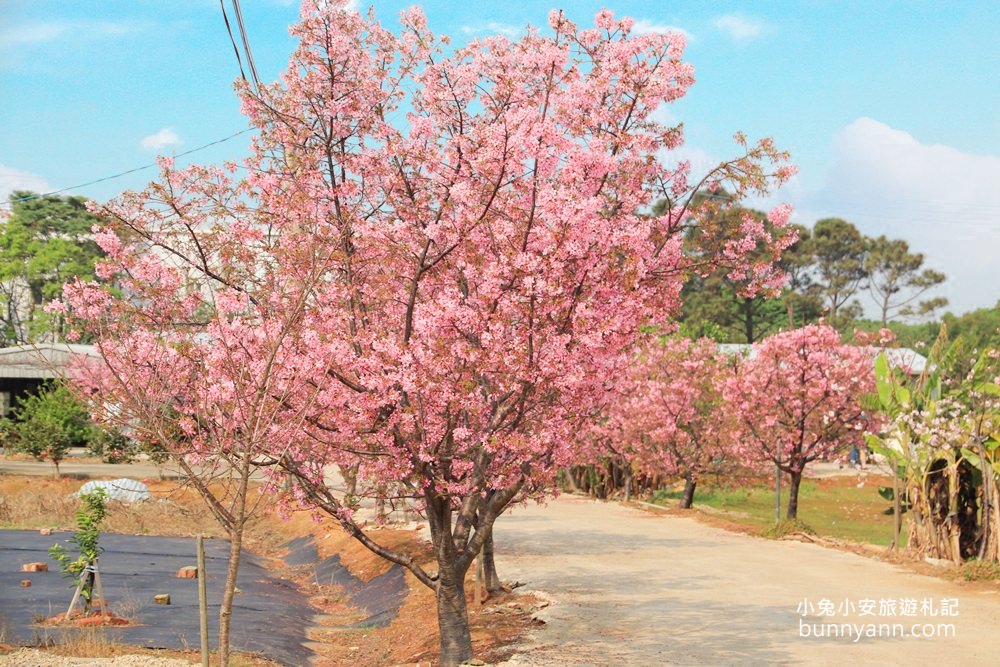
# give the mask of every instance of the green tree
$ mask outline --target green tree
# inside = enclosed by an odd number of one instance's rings
[[[812,272],[815,267],[816,259],[811,230],[801,225],[793,225],[798,234],[798,240],[783,253],[778,265],[788,274],[788,285],[781,295],[781,300],[785,307],[788,330],[796,329],[817,321],[822,313],[822,299],[818,292],[818,287],[813,281]]]
[[[854,225],[840,218],[825,218],[816,222],[812,232],[811,243],[815,258],[815,267],[813,273],[817,294],[821,296],[829,323],[842,328],[845,323],[860,316],[862,312],[861,304],[854,298],[860,289],[865,288],[868,274],[865,264],[868,252],[868,241]]]
[[[941,284],[946,279],[944,274],[928,268],[921,270],[924,263],[924,255],[920,253],[910,253],[907,241],[900,239],[890,239],[883,235],[870,240],[864,268],[869,277],[869,288],[880,312],[880,322],[883,327],[894,317],[907,317],[928,315],[947,304],[947,299],[940,297],[920,301],[916,301],[929,290]]]
[[[20,452],[28,454],[41,461],[50,460],[55,466],[55,475],[59,476],[59,465],[71,447],[86,447],[96,434],[96,428],[90,423],[87,409],[60,383],[46,388],[21,400],[12,412],[11,417],[0,421],[0,433],[6,446]]]
[[[168,458],[161,448],[149,448],[148,452],[141,445],[130,438],[117,429],[94,426],[92,435],[87,444],[90,455],[100,457],[105,463],[119,464],[130,463],[134,461],[145,451],[153,462],[161,464]]]
[[[785,309],[780,299],[773,298],[741,296],[737,288],[722,273],[716,273],[704,278],[693,278],[683,290],[684,306],[682,317],[683,331],[693,337],[709,337],[718,342],[731,343],[753,343],[781,329],[785,319]]]
[[[961,337],[971,349],[1000,348],[1000,301],[991,308],[983,308],[968,312],[957,316],[947,312],[942,319],[952,337]]]
[[[6,221],[0,221],[0,345],[64,339],[62,318],[43,311],[44,304],[61,293],[62,285],[76,277],[93,277],[95,263],[103,254],[93,239],[91,228],[99,220],[86,209],[86,198],[77,196],[34,196],[31,192],[17,191],[10,196],[12,211]]]
[[[697,337],[707,336],[719,342],[736,343],[753,343],[781,329],[785,320],[785,309],[781,300],[768,295],[748,296],[744,293],[745,282],[730,277],[730,267],[721,265],[706,275],[695,275],[684,285],[681,321],[685,331]],[[738,207],[724,208],[702,205],[711,200],[728,201],[732,197],[724,192],[696,197],[692,206],[699,225],[688,232],[688,246],[697,246],[701,242],[692,235],[699,235],[705,228],[720,226],[737,228],[745,216],[750,216],[759,222],[766,221],[766,214],[760,211]],[[758,248],[755,259],[771,261],[764,248]],[[722,254],[721,248],[713,248],[708,254],[716,257]],[[696,268],[699,257],[693,256]],[[658,206],[654,206],[654,214],[659,212]]]

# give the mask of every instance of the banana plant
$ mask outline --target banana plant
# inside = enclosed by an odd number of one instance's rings
[[[982,353],[971,367],[963,368],[965,349],[962,339],[949,343],[944,329],[930,352],[927,367],[916,380],[890,365],[885,354],[880,354],[875,361],[876,392],[865,398],[866,406],[884,416],[880,433],[867,435],[868,446],[886,459],[893,473],[893,489],[880,488],[880,494],[893,501],[894,528],[892,548],[899,547],[903,512],[909,510],[909,549],[958,561],[967,555],[978,540],[978,556],[995,558],[997,551],[997,501],[996,478],[1000,471],[1000,441],[996,406],[1000,404],[1000,388],[995,371],[999,355],[993,350]],[[981,514],[977,514],[977,492],[983,501]]]

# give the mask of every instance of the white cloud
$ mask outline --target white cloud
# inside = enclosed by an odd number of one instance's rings
[[[668,167],[673,167],[683,160],[691,163],[689,183],[693,184],[720,165],[724,161],[709,152],[695,146],[686,144],[673,151],[662,151],[657,154],[659,162]],[[749,194],[742,201],[743,206],[761,211],[768,212],[779,205],[794,204],[803,199],[803,190],[800,178],[796,173],[782,186],[764,195]],[[670,124],[676,124],[676,120],[670,121],[671,115],[661,107],[653,112],[654,116],[663,114],[656,120]],[[793,220],[802,223],[796,211]],[[731,159],[737,155],[735,150],[726,159]]]
[[[669,103],[662,103],[650,113],[650,119],[669,127],[677,125],[680,121],[672,111]]]
[[[1000,296],[1000,156],[967,153],[946,145],[922,143],[910,134],[869,118],[860,118],[844,128],[833,138],[831,163],[823,189],[805,198],[805,207],[819,215],[842,217],[856,224],[861,231],[869,236],[882,234],[907,240],[912,250],[925,253],[928,266],[942,271],[949,277],[939,293],[949,298],[954,313],[995,304]]]
[[[6,204],[11,193],[17,190],[26,190],[38,193],[44,193],[53,189],[42,176],[0,164],[0,208],[7,209]]]
[[[134,35],[147,31],[153,24],[147,22],[82,20],[78,21],[52,21],[17,23],[0,23],[0,70],[37,73],[43,71],[59,71],[63,58],[78,58],[83,47],[97,41],[104,47]],[[45,57],[39,57],[39,49],[45,49]]]
[[[795,204],[803,199],[804,193],[802,182],[799,174],[795,174],[780,187],[763,196],[757,195],[746,196],[745,203],[747,207],[762,211],[767,212],[780,205],[787,204]],[[793,213],[792,220],[799,224],[810,225],[812,220],[805,221],[797,207]]]
[[[68,24],[58,23],[37,23],[14,26],[8,26],[0,30],[0,42],[5,48],[22,47],[27,45],[50,42],[56,40],[68,30]]]
[[[166,127],[153,134],[145,137],[141,140],[140,145],[144,150],[153,151],[160,151],[168,147],[182,146],[183,142],[177,133],[170,127]]]
[[[678,26],[662,23],[656,23],[647,19],[637,19],[633,25],[632,32],[636,34],[660,34],[679,33],[685,36],[688,41],[693,41],[694,37],[690,32],[683,28]]]
[[[708,152],[692,145],[684,144],[677,149],[670,151],[659,151],[656,156],[659,162],[669,168],[674,168],[681,162],[690,162],[690,172],[689,183],[695,183],[720,164],[720,160],[717,159]]]
[[[89,39],[115,37],[140,32],[149,27],[147,23],[128,21],[117,22],[113,21],[48,21],[8,25],[0,29],[0,45],[7,50],[17,47],[22,47],[38,44],[50,43],[66,36],[83,37]]]
[[[768,26],[761,20],[741,14],[727,14],[715,18],[712,23],[718,29],[726,33],[733,39],[739,42],[748,41],[758,37],[762,35]]]
[[[512,40],[522,33],[522,28],[514,25],[495,21],[489,21],[487,22],[461,26],[460,31],[467,35],[476,35],[485,33],[502,35]]]

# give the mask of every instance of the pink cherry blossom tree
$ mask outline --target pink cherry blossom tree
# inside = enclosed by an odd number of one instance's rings
[[[593,28],[581,29],[555,11],[545,32],[529,28],[518,41],[494,36],[457,48],[430,32],[419,9],[404,11],[399,36],[335,2],[306,2],[293,34],[300,41],[280,82],[255,90],[239,85],[244,111],[258,132],[242,178],[235,168],[177,170],[165,162],[160,182],[101,208],[100,242],[110,256],[99,282],[67,289],[70,316],[136,369],[136,377],[170,385],[172,409],[185,414],[175,452],[222,448],[251,452],[253,465],[273,463],[295,479],[295,492],[304,503],[327,512],[366,547],[405,568],[436,593],[443,665],[456,665],[472,656],[464,584],[472,559],[490,542],[494,522],[511,502],[543,493],[571,456],[576,429],[605,390],[600,379],[616,371],[643,324],[670,321],[678,310],[681,285],[691,273],[725,267],[751,289],[772,289],[782,282],[772,262],[790,242],[787,207],[776,208],[765,222],[744,218],[695,230],[694,193],[725,188],[734,198],[703,200],[697,207],[731,206],[746,194],[766,192],[793,172],[769,139],[753,145],[737,134],[742,155],[693,180],[688,163],[669,164],[668,153],[682,143],[681,131],[658,123],[652,112],[682,96],[693,82],[692,66],[682,61],[683,35],[633,34],[631,21],[600,11]],[[357,504],[328,487],[325,474],[331,465],[357,471],[357,495],[412,502],[429,521],[435,568],[380,544],[356,521]],[[267,416],[252,436],[191,442],[199,410],[211,410],[234,395],[252,396]],[[227,334],[251,369],[272,358],[267,374],[212,371],[208,363]],[[199,383],[183,373],[139,374],[179,352],[207,371]],[[135,314],[128,324],[111,326],[120,307]],[[647,214],[659,198],[668,202],[659,215]]]
[[[777,334],[767,338],[755,348],[755,356],[740,360],[726,386],[726,397],[739,419],[737,445],[742,458],[761,466],[771,463],[790,476],[790,487],[786,518],[797,519],[798,494],[803,473],[807,465],[818,458],[837,454],[847,447],[863,445],[863,432],[870,424],[870,417],[861,405],[862,395],[874,389],[874,373],[871,355],[864,348],[843,344],[837,330],[825,325],[811,325],[803,328]]]
[[[716,342],[706,339],[694,341],[685,338],[652,339],[646,343],[633,361],[624,386],[619,389],[609,411],[608,423],[623,441],[631,443],[638,466],[646,473],[680,475],[686,482],[680,507],[690,508],[699,478],[712,469],[720,469],[731,461],[732,419],[722,394],[728,359],[718,351]]]
[[[119,428],[140,443],[161,447],[171,455],[229,537],[230,554],[220,613],[218,648],[221,664],[228,664],[231,616],[245,528],[270,495],[255,491],[250,479],[255,470],[277,464],[284,450],[299,438],[316,397],[315,378],[328,370],[323,359],[300,355],[305,300],[321,275],[319,264],[288,271],[278,270],[278,237],[261,233],[267,222],[239,199],[248,191],[220,170],[197,168],[173,172],[164,161],[164,180],[140,193],[129,193],[98,211],[107,225],[96,230],[96,241],[108,254],[96,269],[103,282],[78,282],[64,287],[64,301],[51,304],[50,309],[68,313],[70,322],[94,337],[101,359],[86,358],[74,369],[72,387],[88,402],[96,419]],[[293,396],[297,407],[288,407]]]

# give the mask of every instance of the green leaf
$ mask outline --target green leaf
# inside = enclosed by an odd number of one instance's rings
[[[878,437],[871,434],[865,434],[865,439],[868,446],[874,453],[883,456],[892,461],[895,461],[898,456],[898,452],[886,446]]]
[[[982,383],[976,388],[981,392],[996,396],[1000,396],[1000,385],[992,382],[985,382],[987,383]]]
[[[893,407],[892,400],[892,380],[891,371],[886,357],[884,353],[880,353],[876,358],[875,363],[875,373],[877,390],[880,402],[885,410],[888,411]]]
[[[936,372],[929,377],[927,388],[927,400],[932,402],[941,399],[941,384],[940,375]]]
[[[896,397],[899,404],[903,407],[909,408],[911,402],[911,395],[910,391],[906,388],[900,385],[896,387]]]
[[[968,463],[977,469],[980,469],[980,458],[979,454],[967,448],[963,447],[961,449],[963,456]]]
[[[878,393],[865,393],[860,396],[860,404],[863,409],[870,412],[878,412],[882,410],[882,407]]]

